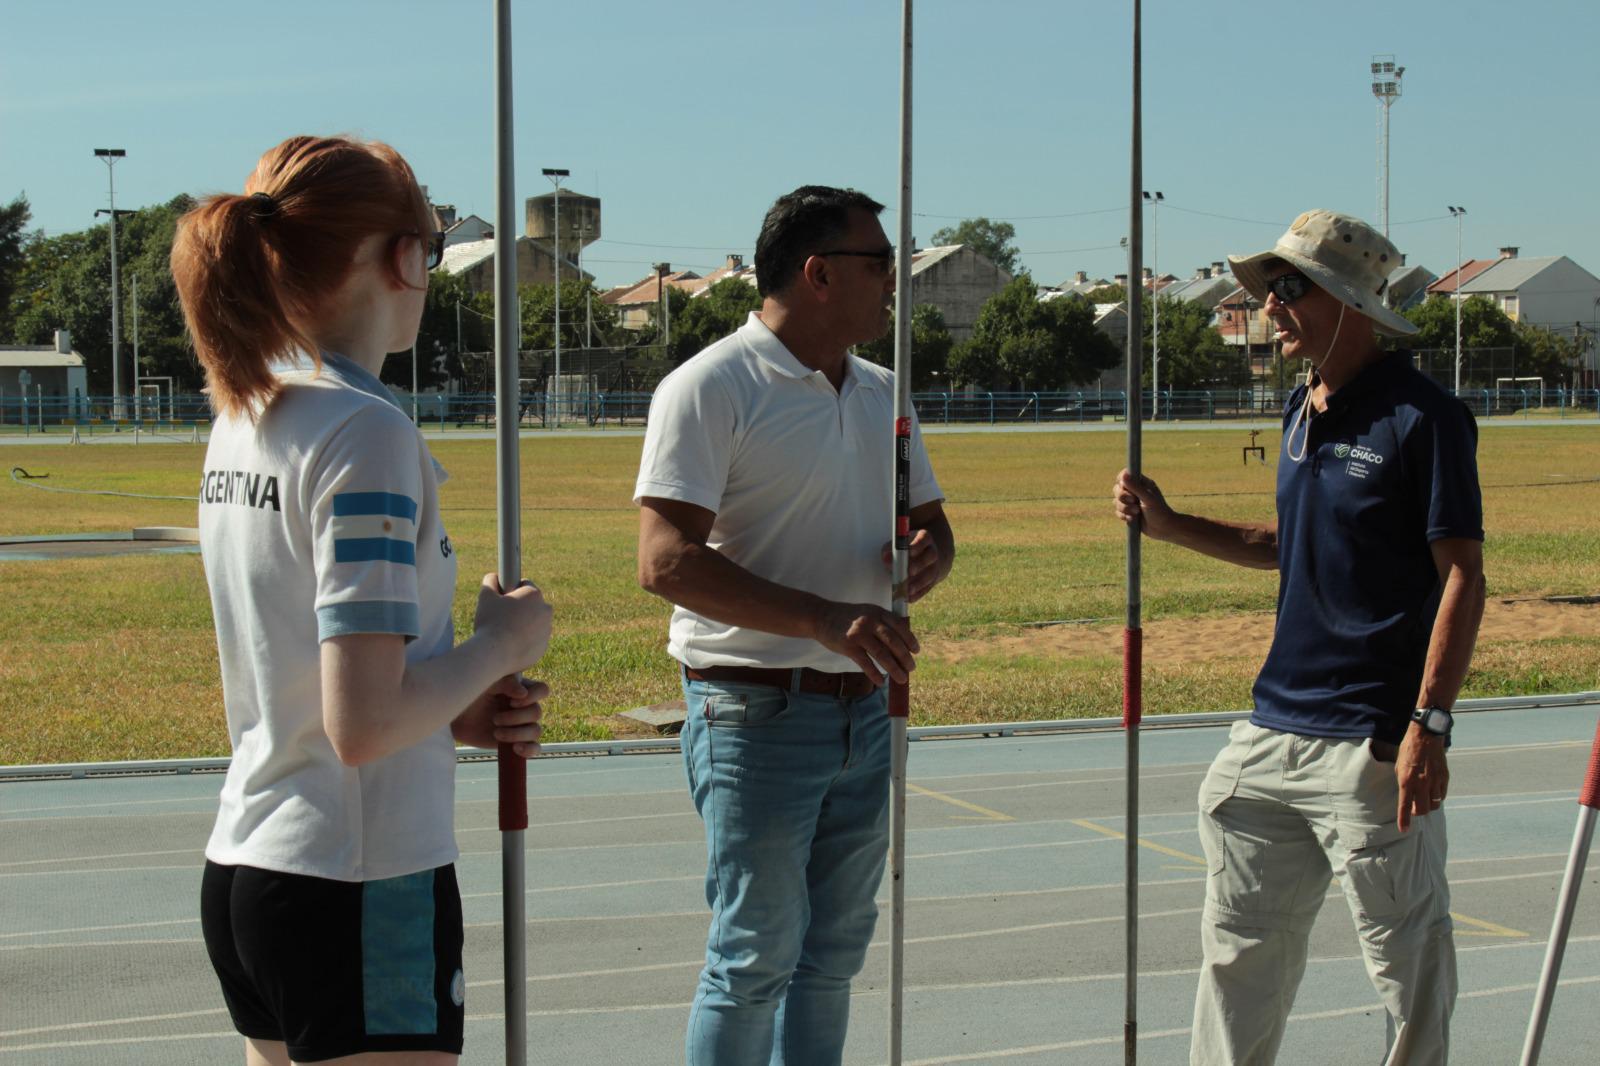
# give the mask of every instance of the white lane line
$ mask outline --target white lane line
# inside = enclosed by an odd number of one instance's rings
[[[55,935],[74,935],[93,932],[103,932],[138,929],[148,929],[182,925],[192,925],[199,924],[200,918],[192,918],[90,926],[21,932],[15,932],[0,934],[0,939],[13,939],[29,937]]]
[[[215,1015],[227,1015],[225,1007],[201,1010],[79,1022],[20,1029],[0,1031],[0,1039],[115,1025],[132,1025],[176,1020]]]
[[[1123,972],[991,982],[967,982],[946,984],[908,985],[909,992],[926,993],[968,991],[1044,985],[1123,981]],[[0,1039],[49,1032],[71,1031],[225,1013],[222,1009],[175,1014],[93,1020],[24,1030],[0,1031]],[[73,1041],[0,1048],[0,1053],[216,1038],[237,1038],[237,1033],[230,1032],[123,1038],[119,1040]],[[624,975],[703,966],[703,958],[676,962],[551,974],[528,974],[528,980],[541,982]],[[651,1010],[688,1009],[688,1001],[530,1012],[531,1017],[552,1017]],[[1516,944],[1485,945],[1459,948],[1457,953],[1542,948],[1543,942],[1530,941]],[[1195,976],[1200,970],[1196,968],[1139,971],[1140,978]],[[1461,994],[1459,998],[1476,998],[1534,989],[1533,984]],[[1353,962],[1356,955],[1310,957],[1309,964]],[[1003,1056],[1010,1052],[1033,1054],[1034,1050],[1001,1049],[971,1058],[949,1061],[976,1061],[988,1056]],[[503,1014],[470,1014],[468,1023],[503,1020]],[[1600,977],[1563,979],[1562,986],[1600,982]],[[884,995],[880,989],[852,991],[852,999]],[[1600,934],[1570,938],[1568,945],[1600,941]],[[469,989],[502,985],[503,980],[470,981]],[[1329,1012],[1294,1015],[1295,1020],[1320,1018]],[[1141,1034],[1141,1039],[1159,1039],[1163,1031]],[[1103,1044],[1121,1043],[1121,1036],[1097,1040]],[[1343,1013],[1360,1013],[1375,1007],[1347,1008]],[[923,1066],[930,1066],[938,1060],[916,1060]],[[1054,1044],[1042,1050],[1060,1050]]]
[[[948,1066],[959,1063],[985,1062],[1000,1059],[1123,1044],[1124,1036],[1118,1035],[1088,1038],[1071,1041],[989,1050],[905,1061],[905,1066]],[[1353,1015],[1380,1012],[1384,1009],[1380,1003],[1312,1012],[1295,1013],[1290,1016],[1289,1022],[1336,1019]],[[1532,983],[1459,993],[1457,999],[1476,999],[1529,992],[1537,988]],[[1138,1041],[1157,1040],[1189,1036],[1191,1027],[1139,1032]],[[1561,979],[1558,986],[1573,987],[1600,983],[1600,976]]]
[[[99,800],[95,802],[34,807],[8,807],[0,810],[0,820],[4,820],[13,814],[38,813],[71,810],[86,810],[95,808],[157,805],[161,804],[194,803],[209,804],[208,809],[214,810],[216,805],[216,795],[206,795],[153,799],[129,799],[113,801]]]
[[[690,810],[662,813],[595,817],[563,821],[542,822],[536,827],[530,825],[530,830],[562,827],[594,825],[608,823],[681,818],[698,818],[697,812]],[[453,831],[458,835],[487,832],[500,833],[499,826],[483,826],[481,827],[458,827]]]
[[[41,865],[55,863],[99,861],[103,860],[166,856],[185,854],[203,854],[203,847],[190,848],[102,854],[78,856],[70,856],[0,862],[0,869],[15,867]]]

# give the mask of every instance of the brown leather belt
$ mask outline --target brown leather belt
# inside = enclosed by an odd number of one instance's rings
[[[687,680],[698,681],[763,685],[788,690],[831,696],[838,699],[855,699],[870,694],[876,687],[862,672],[832,673],[809,668],[772,668],[716,666],[699,669],[684,666],[683,671]]]

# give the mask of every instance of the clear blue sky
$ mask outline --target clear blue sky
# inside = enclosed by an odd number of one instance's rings
[[[1600,273],[1600,142],[1593,119],[1600,92],[1600,4],[1585,0],[1205,4],[1145,2],[1145,186],[1165,192],[1156,250],[1161,268],[1185,276],[1202,263],[1266,246],[1299,210],[1318,205],[1377,219],[1376,113],[1366,69],[1373,53],[1395,53],[1408,72],[1392,117],[1391,233],[1410,259],[1441,273],[1454,261],[1456,232],[1444,205],[1465,204],[1468,257],[1514,243],[1527,255],[1566,254]],[[409,158],[435,199],[493,219],[492,8],[489,0],[276,0],[272,3],[5,0],[0,87],[0,200],[27,192],[37,225],[51,232],[85,228],[106,201],[106,172],[92,148],[126,148],[116,173],[119,206],[157,204],[180,192],[238,190],[261,151],[292,133],[347,131],[390,141]],[[704,269],[751,248],[762,212],[777,194],[807,182],[854,185],[893,206],[897,188],[899,3],[894,0],[812,0],[807,4],[519,3],[513,3],[518,198],[549,191],[540,167],[569,167],[573,189],[603,197],[605,240],[592,246],[584,263],[607,285],[643,277],[653,259]],[[926,245],[937,227],[974,214],[1014,220],[1025,263],[1040,282],[1056,283],[1080,268],[1106,277],[1120,270],[1128,185],[1129,3],[1124,0],[922,0],[917,9],[915,235]]]

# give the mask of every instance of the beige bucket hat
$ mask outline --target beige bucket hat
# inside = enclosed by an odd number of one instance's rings
[[[1370,320],[1378,331],[1392,337],[1415,334],[1419,328],[1385,305],[1383,298],[1389,274],[1401,265],[1401,256],[1393,244],[1370,225],[1355,217],[1324,210],[1313,210],[1300,214],[1271,250],[1249,256],[1228,256],[1235,277],[1251,295],[1264,302],[1267,296],[1265,262],[1280,258],[1306,275],[1313,283]]]

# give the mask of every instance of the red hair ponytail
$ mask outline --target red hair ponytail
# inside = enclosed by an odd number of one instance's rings
[[[212,403],[219,414],[244,413],[253,418],[276,393],[277,383],[270,364],[299,350],[320,358],[307,333],[325,314],[348,277],[360,244],[373,235],[429,234],[432,215],[408,164],[394,149],[383,143],[302,136],[291,138],[264,154],[246,185],[248,195],[220,194],[203,201],[180,220],[171,256],[172,271],[195,350],[204,369]],[[385,267],[400,285],[406,283],[386,256]]]

